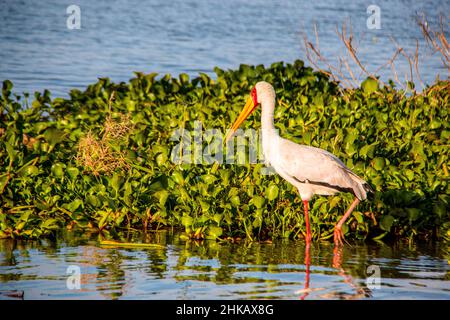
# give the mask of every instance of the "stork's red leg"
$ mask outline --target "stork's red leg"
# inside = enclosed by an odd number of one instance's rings
[[[305,281],[304,290],[303,288],[304,294],[299,298],[302,300],[303,300],[309,295],[310,277],[310,265],[311,261],[310,256],[310,242],[308,241],[306,242],[305,251]]]
[[[334,235],[334,241],[335,245],[342,245],[343,243],[344,236],[342,230],[342,226],[346,220],[351,214],[354,209],[358,204],[360,199],[356,198],[355,199],[352,203],[347,211],[344,215],[335,226]]]
[[[343,248],[344,247],[336,246],[335,245],[333,252],[333,265],[332,263],[333,268],[340,269],[341,269],[342,264]]]
[[[304,211],[306,227],[306,240],[308,244],[310,242],[312,237],[311,234],[309,221],[309,217],[308,208],[309,202],[305,200],[303,201],[304,207]]]
[[[304,206],[304,210],[306,229],[306,236],[305,257],[305,262],[306,270],[305,281],[304,294],[299,299],[303,300],[307,297],[309,293],[310,273],[310,252],[311,234],[309,220],[309,215],[308,208],[309,202],[307,201],[303,201]]]

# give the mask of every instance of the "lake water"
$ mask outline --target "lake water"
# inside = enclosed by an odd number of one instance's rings
[[[133,71],[179,74],[184,72],[194,76],[201,72],[212,74],[213,67],[236,68],[242,63],[268,65],[277,61],[291,62],[299,58],[305,60],[302,31],[314,40],[313,24],[317,24],[322,53],[337,64],[336,56],[345,57],[345,51],[335,32],[336,25],[350,20],[355,34],[354,44],[358,47],[359,57],[371,72],[387,62],[396,50],[391,36],[410,54],[414,52],[417,38],[420,46],[419,65],[422,78],[425,83],[431,83],[439,73],[442,78],[448,78],[448,72],[443,67],[438,54],[431,55],[415,21],[416,14],[425,14],[433,26],[440,14],[447,15],[450,10],[450,2],[445,0],[415,1],[398,0],[348,1],[338,0],[334,1],[260,0],[210,0],[90,1],[86,0],[68,1],[49,0],[36,2],[31,0],[6,1],[0,0],[0,81],[8,79],[14,82],[16,93],[50,90],[53,96],[66,96],[72,87],[81,89],[96,81],[98,77],[108,77],[115,81],[128,81],[133,75]],[[67,7],[73,3],[79,5],[81,30],[67,29]],[[380,6],[380,29],[367,29],[367,8],[371,3]],[[401,81],[410,68],[407,62],[400,54],[396,68]],[[379,71],[384,79],[392,77],[391,68]],[[448,19],[444,29],[448,36]]]
[[[164,231],[146,234],[135,234],[127,240],[135,242],[144,241],[161,245],[161,249],[101,247],[95,235],[83,235],[68,233],[56,241],[43,240],[29,241],[0,240],[0,299],[18,299],[7,295],[23,293],[23,299],[306,299],[450,299],[450,274],[448,246],[441,244],[358,244],[346,245],[343,250],[335,252],[331,243],[314,243],[308,251],[302,241],[281,241],[270,243],[219,243],[214,241],[188,242],[181,240],[179,236]],[[68,290],[67,281],[73,268],[80,268],[80,289]]]

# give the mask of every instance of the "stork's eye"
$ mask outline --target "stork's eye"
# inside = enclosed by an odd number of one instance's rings
[[[258,103],[256,88],[253,88],[251,92],[251,96],[254,104],[256,106]]]

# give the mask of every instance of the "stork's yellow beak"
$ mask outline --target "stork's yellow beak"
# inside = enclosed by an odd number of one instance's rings
[[[252,113],[256,106],[252,98],[250,97],[249,97],[243,109],[226,136],[225,142],[228,142],[239,127],[246,118]]]

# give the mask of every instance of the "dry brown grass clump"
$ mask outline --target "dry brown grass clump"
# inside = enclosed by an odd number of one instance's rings
[[[109,115],[105,121],[103,130],[102,131],[102,136],[99,140],[90,130],[79,142],[76,158],[77,163],[85,168],[85,170],[95,175],[106,174],[110,174],[118,170],[129,170],[130,167],[126,160],[124,152],[120,150],[119,146],[121,141],[132,128],[131,121],[129,115],[121,115],[119,120],[115,120]]]
[[[106,120],[104,124],[103,135],[103,139],[110,140],[120,140],[124,138],[126,134],[130,131],[132,126],[131,123],[131,119],[129,115],[121,114],[119,120],[115,120],[109,115]]]

